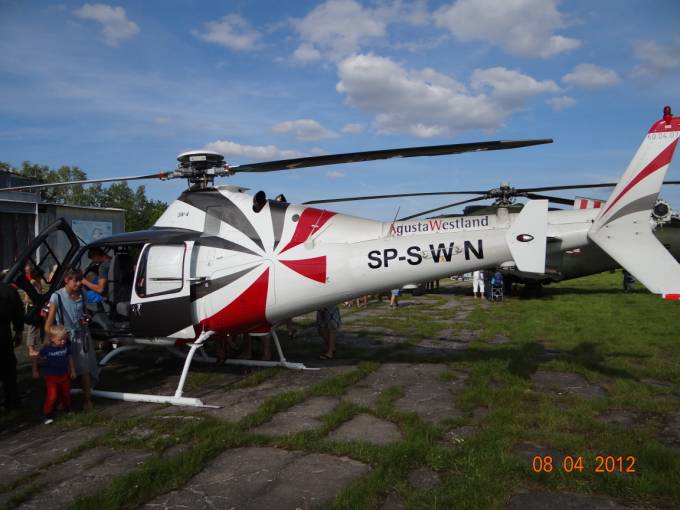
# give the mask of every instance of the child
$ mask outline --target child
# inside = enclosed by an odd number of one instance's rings
[[[53,325],[49,330],[49,344],[41,348],[37,356],[33,357],[33,379],[39,378],[38,365],[38,358],[43,362],[43,374],[46,386],[46,395],[43,410],[46,426],[54,421],[54,411],[58,394],[65,412],[69,412],[71,407],[70,388],[69,377],[74,380],[76,376],[74,361],[71,355],[71,348],[66,343],[67,331],[63,325]]]

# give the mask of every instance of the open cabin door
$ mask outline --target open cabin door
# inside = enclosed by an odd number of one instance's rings
[[[52,293],[59,289],[62,285],[64,274],[73,262],[80,247],[79,241],[65,219],[60,218],[42,231],[27,247],[19,256],[2,281],[6,283],[14,284],[20,289],[27,293],[32,305],[25,318],[25,322],[29,324],[37,324],[40,320],[40,310],[48,300]],[[25,267],[28,262],[33,266],[33,275],[37,283],[33,285],[25,278]]]
[[[191,299],[191,279],[190,270],[194,241],[187,241],[182,243],[156,244],[146,244],[141,252],[137,266],[131,300],[130,328],[133,335],[141,337],[195,338],[194,321]]]

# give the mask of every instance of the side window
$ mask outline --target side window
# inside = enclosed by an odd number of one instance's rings
[[[185,244],[178,245],[154,245],[148,246],[140,257],[135,286],[136,294],[140,297],[147,297],[178,292],[183,288],[183,271],[185,251]]]

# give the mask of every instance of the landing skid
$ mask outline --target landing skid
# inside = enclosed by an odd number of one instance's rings
[[[211,408],[220,408],[216,406],[204,404],[202,400],[195,398],[183,397],[183,390],[188,373],[189,367],[196,351],[207,340],[214,334],[214,331],[204,331],[194,343],[188,344],[190,348],[186,358],[177,388],[173,396],[119,392],[96,390],[92,390],[92,395],[99,397],[132,402],[141,402],[167,404],[179,406],[204,407]],[[102,366],[109,362],[111,358],[120,353],[138,348],[140,346],[123,346],[116,349],[103,358],[100,364]],[[80,392],[80,390],[74,392]]]
[[[199,348],[203,347],[203,343],[213,335],[215,331],[204,331],[195,342],[188,344],[190,348],[188,353],[184,353],[172,345],[166,345],[167,349],[174,354],[185,359],[181,377],[174,395],[170,396],[96,390],[92,390],[92,395],[98,397],[124,401],[169,404],[179,406],[201,407],[208,408],[219,408],[219,406],[205,404],[201,399],[195,398],[183,397],[183,390],[191,363],[194,358],[198,361],[215,363],[216,359],[208,355],[202,350],[196,352]],[[263,367],[281,367],[298,370],[319,370],[319,368],[306,367],[303,363],[290,362],[286,360],[276,332],[272,328],[271,332],[280,361],[265,361],[228,359],[224,364]],[[141,349],[145,345],[126,345],[118,347],[106,355],[98,364],[102,367],[109,363],[115,356],[124,352]],[[252,336],[263,336],[269,333],[257,333]],[[72,390],[73,393],[80,393],[82,390]]]

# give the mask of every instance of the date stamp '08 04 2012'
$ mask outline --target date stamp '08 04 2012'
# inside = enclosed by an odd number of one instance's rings
[[[554,460],[552,456],[548,455],[543,456],[537,455],[532,458],[532,470],[536,473],[549,473],[558,470],[567,473],[571,473],[575,472],[580,473],[589,469],[596,473],[610,474],[615,473],[636,473],[636,457],[631,455],[625,456],[599,455],[595,456],[594,463],[588,465],[583,456],[575,456],[565,455],[561,462]]]

